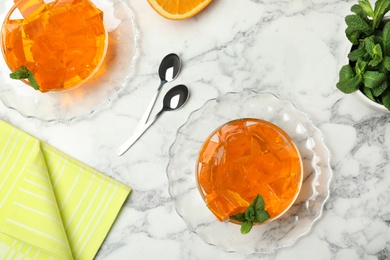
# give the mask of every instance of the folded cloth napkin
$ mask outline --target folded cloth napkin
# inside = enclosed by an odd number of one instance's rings
[[[93,259],[131,190],[130,188],[79,162],[51,146],[0,120],[0,259]]]

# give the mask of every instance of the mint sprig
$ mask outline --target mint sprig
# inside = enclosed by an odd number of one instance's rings
[[[261,195],[257,195],[256,197],[249,206],[244,213],[240,213],[229,217],[231,220],[235,220],[236,221],[241,222],[241,228],[240,230],[242,234],[246,234],[249,233],[253,226],[253,223],[261,223],[265,221],[270,218],[270,216],[268,212],[264,209],[265,207],[264,199]]]
[[[39,90],[39,86],[32,72],[25,67],[26,66],[21,66],[21,70],[17,70],[13,71],[10,75],[10,78],[19,80],[23,79],[27,79],[31,85],[35,90]]]

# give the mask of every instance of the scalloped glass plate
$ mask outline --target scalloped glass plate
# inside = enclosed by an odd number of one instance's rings
[[[108,32],[108,49],[102,65],[94,76],[81,86],[71,90],[62,92],[52,92],[42,93],[33,89],[22,82],[10,79],[9,76],[10,71],[7,66],[3,58],[0,59],[0,99],[5,106],[18,112],[22,115],[28,118],[35,118],[47,122],[69,122],[78,119],[89,117],[100,110],[109,106],[127,86],[134,73],[134,66],[138,56],[138,32],[133,13],[129,6],[122,0],[91,0],[95,5],[104,12],[104,23]],[[0,21],[4,21],[5,16],[14,4],[12,0],[6,0],[0,4]]]
[[[183,218],[189,229],[197,234],[207,243],[229,252],[236,252],[244,254],[266,254],[291,245],[300,237],[308,233],[315,221],[322,215],[323,207],[329,196],[329,189],[332,173],[329,163],[329,153],[323,141],[322,133],[312,123],[309,117],[288,101],[282,100],[272,94],[253,91],[245,91],[236,93],[229,93],[219,98],[210,100],[199,109],[192,113],[185,124],[179,128],[176,139],[170,149],[170,159],[167,169],[167,173],[169,181],[169,191],[174,201],[177,213]],[[195,174],[197,158],[204,141],[216,129],[225,123],[240,118],[258,118],[274,123],[285,131],[293,140],[301,154],[304,172],[302,188],[293,206],[277,220],[261,225],[254,226],[249,234],[244,235],[240,234],[240,226],[229,222],[219,222],[207,207],[198,190]]]

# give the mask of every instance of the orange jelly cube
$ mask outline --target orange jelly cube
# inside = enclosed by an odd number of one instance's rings
[[[220,221],[227,219],[230,215],[235,215],[246,210],[246,209],[250,204],[244,199],[236,192],[229,190],[224,189],[219,192],[217,192],[206,195],[206,200],[208,201],[208,205],[210,209]]]
[[[14,2],[17,7],[24,18],[28,20],[33,19],[41,13],[46,9],[46,5],[44,1],[42,0],[14,0]]]

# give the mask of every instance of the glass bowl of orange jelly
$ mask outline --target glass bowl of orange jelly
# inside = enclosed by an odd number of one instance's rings
[[[41,92],[70,90],[80,86],[94,75],[102,64],[108,47],[108,34],[103,22],[103,12],[96,7],[90,0],[15,0],[15,3],[6,16],[2,26],[2,53],[6,63],[11,71],[20,70],[22,65],[33,74]],[[26,84],[31,85],[28,80],[22,79]]]
[[[196,179],[198,188],[207,206],[219,221],[229,221],[239,225],[228,217],[244,212],[259,193],[263,197],[265,204],[265,209],[271,217],[265,223],[281,217],[293,204],[298,195],[302,185],[303,171],[302,161],[298,150],[290,137],[279,127],[267,121],[253,118],[245,118],[231,121],[217,128],[204,142],[199,154],[196,172]]]

